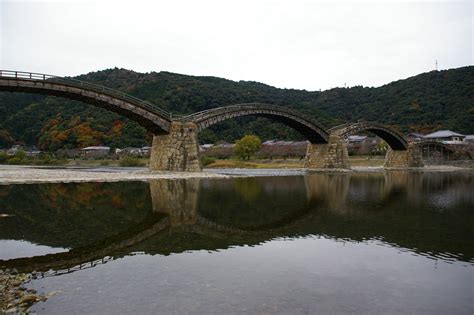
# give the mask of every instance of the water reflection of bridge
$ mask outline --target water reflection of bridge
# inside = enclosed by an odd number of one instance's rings
[[[143,252],[151,254],[166,254],[196,249],[217,249],[231,246],[257,244],[278,237],[294,237],[311,234],[316,234],[359,241],[376,237],[422,253],[463,253],[459,259],[470,261],[474,256],[469,241],[454,244],[448,240],[456,233],[458,239],[468,238],[469,228],[460,229],[458,223],[446,217],[418,210],[427,207],[443,209],[466,198],[472,205],[472,197],[466,197],[469,193],[469,188],[460,194],[459,189],[471,187],[473,179],[469,176],[459,179],[441,174],[390,172],[383,174],[315,174],[304,177],[244,178],[229,180],[175,180],[150,182],[150,188],[153,211],[139,224],[94,244],[75,248],[68,252],[35,257],[0,261],[0,266],[16,268],[21,271],[76,270],[102,262],[104,258],[125,256],[133,252]],[[414,234],[422,237],[416,238],[406,237]],[[431,192],[439,198],[429,198]],[[286,202],[283,207],[276,207]]]

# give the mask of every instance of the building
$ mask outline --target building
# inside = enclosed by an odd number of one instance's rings
[[[36,157],[40,155],[43,152],[39,150],[35,147],[31,147],[33,148],[28,148],[25,152],[28,157]]]
[[[474,145],[474,135],[466,135],[463,141],[465,143],[469,144]]]
[[[151,146],[145,146],[141,148],[142,157],[143,156],[149,157],[151,153]]]
[[[294,157],[303,158],[306,154],[308,143],[308,141],[287,141],[270,140],[263,142],[260,150],[257,157],[264,158],[285,158]]]
[[[115,154],[119,156],[126,156],[145,157],[149,157],[151,152],[151,147],[149,146],[145,146],[141,148],[133,147],[127,147],[122,149],[118,148],[115,149]]]
[[[205,152],[210,149],[215,145],[213,144],[204,144],[199,146],[199,151],[201,152]]]
[[[462,144],[465,137],[466,136],[449,130],[441,130],[427,135],[423,137],[423,140],[428,140],[439,141],[448,144]]]
[[[424,136],[423,134],[414,132],[410,132],[406,137],[408,142],[418,142],[423,140]]]
[[[134,147],[128,147],[121,149],[117,148],[115,151],[116,154],[120,156],[127,156],[125,155],[132,156],[142,156],[142,152],[140,148]]]
[[[346,139],[348,152],[352,154],[368,154],[372,151],[370,145],[372,141],[371,142],[372,139],[366,136],[362,135],[351,135]]]
[[[231,157],[234,153],[234,144],[224,143],[220,143],[215,145],[210,146],[208,145],[200,146],[200,150],[206,155],[211,157],[220,158],[227,158]]]
[[[14,155],[19,151],[24,151],[24,150],[23,146],[19,145],[13,145],[11,148],[6,151],[9,156],[13,156]]]
[[[81,149],[81,155],[86,158],[95,158],[104,157],[110,154],[110,147],[104,146],[89,146],[91,147],[86,147]]]

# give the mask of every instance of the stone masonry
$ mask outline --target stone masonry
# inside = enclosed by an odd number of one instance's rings
[[[410,144],[407,150],[394,150],[390,149],[387,151],[384,166],[386,168],[391,168],[398,169],[396,168],[419,167],[423,167],[423,162],[421,153],[419,147]]]
[[[153,141],[150,159],[150,170],[163,171],[180,171],[197,172],[202,170],[201,163],[199,157],[199,152],[197,136],[198,131],[195,123],[189,122],[179,122],[175,121],[171,123],[169,134],[161,135],[157,135],[153,137]]]
[[[169,215],[170,222],[171,226],[177,226],[185,224],[192,224],[196,223],[197,215],[198,198],[200,186],[200,178],[195,178],[193,179],[169,180],[165,181],[161,180],[156,180],[150,181],[150,188],[153,208],[153,212],[162,213]]]
[[[329,135],[329,140],[328,144],[308,144],[307,152],[304,167],[311,169],[350,169],[350,165],[348,159],[348,154],[347,147],[346,143],[343,138],[334,134]]]
[[[344,140],[341,136],[334,134],[330,134],[328,144],[309,144],[307,150],[306,158],[304,167],[311,169],[350,169],[350,165],[348,157],[347,146]],[[385,160],[384,167],[389,169],[393,168],[424,167],[420,150],[417,146],[409,145],[407,150],[396,150],[388,149]]]

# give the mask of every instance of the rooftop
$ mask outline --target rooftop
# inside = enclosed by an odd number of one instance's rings
[[[420,138],[424,137],[424,135],[420,133],[414,132],[409,133],[407,136],[420,137]]]
[[[80,150],[110,150],[110,147],[104,146],[91,146],[83,148]]]
[[[356,135],[352,135],[348,137],[349,142],[359,142],[364,140],[368,137],[366,136]]]
[[[424,136],[424,138],[445,138],[455,136],[460,137],[464,137],[464,135],[448,130],[441,130]]]

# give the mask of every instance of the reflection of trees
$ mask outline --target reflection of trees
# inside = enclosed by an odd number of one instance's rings
[[[234,185],[234,189],[245,201],[250,202],[254,201],[260,196],[261,192],[261,186],[258,181],[255,180],[255,178],[237,178],[233,181]]]
[[[66,204],[70,207],[74,208],[85,207],[89,207],[92,203],[94,205],[111,202],[115,208],[124,208],[124,202],[122,198],[121,192],[115,189],[111,189],[106,183],[84,183],[80,185],[40,185],[39,187],[44,198],[44,201],[47,206],[54,208],[61,204]]]
[[[1,212],[13,215],[6,220],[0,220],[0,238],[19,239],[26,239],[38,244],[59,247],[72,247],[84,245],[104,238],[117,233],[142,220],[147,216],[151,208],[150,196],[147,183],[97,183],[63,184],[21,185],[0,186],[0,194],[4,194],[0,201]]]
[[[452,173],[386,172],[384,173],[337,175],[320,174],[310,175],[316,177],[307,181],[307,188],[318,202],[313,204],[319,218],[314,227],[321,234],[331,235],[335,237],[357,240],[380,238],[403,247],[412,248],[419,252],[448,253],[460,253],[457,257],[463,260],[471,260],[474,256],[473,230],[474,216],[471,210],[474,200],[471,190],[474,179],[472,174]],[[347,188],[339,183],[347,181],[347,177],[351,177]],[[340,177],[337,181],[334,176]]]
[[[270,226],[274,223],[280,222],[285,220],[301,210],[307,208],[307,202],[306,193],[304,187],[304,178],[300,176],[291,176],[289,177],[264,177],[242,178],[218,180],[203,180],[201,190],[199,196],[199,204],[198,213],[203,217],[218,224],[243,229],[254,229],[264,226]]]
[[[307,193],[307,197],[310,202],[323,203],[329,208],[335,211],[346,212],[346,200],[349,186],[350,176],[349,174],[310,174],[305,177],[305,185]]]
[[[7,196],[3,199],[13,201],[12,194],[24,196],[26,192],[35,197],[41,197],[40,192],[46,194],[47,204],[54,199],[59,206],[67,192],[77,190],[94,198],[88,200],[112,204],[115,195],[121,196],[125,208],[114,210],[109,206],[100,211],[80,208],[64,216],[65,208],[43,210],[38,206],[39,215],[24,209],[14,212],[23,220],[32,222],[21,227],[27,239],[36,243],[44,236],[39,236],[38,230],[56,238],[64,233],[63,244],[77,244],[75,237],[81,238],[82,233],[90,233],[98,225],[92,221],[106,222],[113,226],[117,224],[117,218],[123,219],[129,217],[127,228],[108,230],[105,237],[93,239],[90,245],[61,254],[25,261],[23,265],[39,269],[39,265],[60,267],[109,255],[118,257],[133,252],[144,252],[152,254],[168,254],[194,249],[219,249],[237,245],[252,245],[277,237],[292,237],[304,235],[324,235],[332,238],[359,241],[375,238],[421,253],[445,259],[451,255],[454,259],[473,262],[474,256],[472,206],[474,202],[471,192],[473,176],[464,174],[390,172],[366,174],[313,174],[305,176],[258,178],[245,178],[240,183],[252,183],[254,193],[252,201],[247,200],[236,190],[235,179],[217,180],[184,180],[152,181],[148,188],[146,183],[103,184],[79,189],[71,187],[40,190],[33,185],[28,188],[21,186],[5,189],[0,186],[0,194]],[[129,211],[137,202],[146,205],[143,211],[130,216]],[[49,211],[59,217],[50,225],[41,221],[46,214],[46,221],[51,217]],[[64,227],[56,226],[64,220],[71,220],[69,235]],[[101,187],[104,191],[113,190],[112,194],[92,192],[91,187],[97,190]],[[432,201],[433,196],[437,196],[449,202]],[[30,201],[21,199],[12,209]],[[4,222],[0,221],[0,228],[12,229]],[[24,227],[33,229],[33,233],[29,233]],[[84,224],[91,226],[83,231]],[[93,212],[100,217],[90,216]]]

